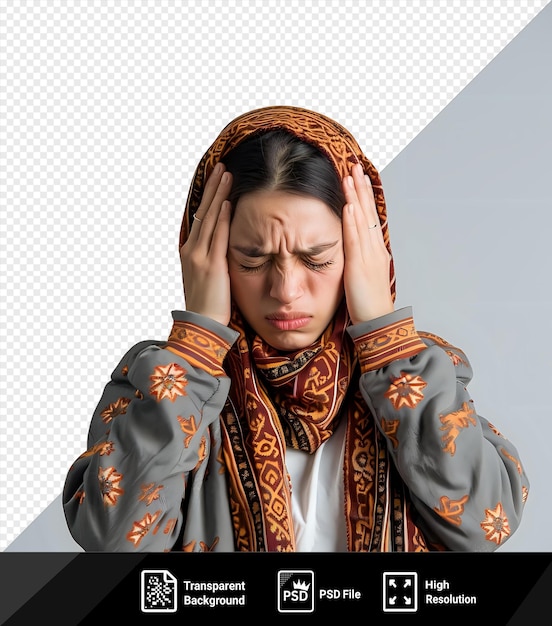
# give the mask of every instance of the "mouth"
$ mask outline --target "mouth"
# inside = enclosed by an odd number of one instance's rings
[[[310,322],[311,316],[306,313],[300,312],[294,313],[276,313],[266,316],[267,321],[273,326],[279,330],[285,331],[296,330],[305,326]]]

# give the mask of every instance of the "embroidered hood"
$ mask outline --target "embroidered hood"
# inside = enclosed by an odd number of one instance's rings
[[[387,214],[383,189],[379,173],[370,160],[366,157],[355,139],[347,129],[325,115],[302,108],[282,105],[266,107],[250,111],[236,118],[226,126],[202,157],[195,171],[190,187],[180,232],[179,247],[185,242],[190,231],[193,217],[199,206],[206,181],[219,161],[223,161],[226,154],[250,135],[278,129],[285,130],[315,147],[328,157],[340,180],[350,173],[351,165],[360,162],[371,181],[385,244],[391,257],[390,268],[390,283],[393,300],[395,297],[395,273],[389,237]]]

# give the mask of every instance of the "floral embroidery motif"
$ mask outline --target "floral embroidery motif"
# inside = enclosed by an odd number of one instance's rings
[[[442,496],[440,499],[441,507],[434,507],[434,511],[444,519],[445,519],[453,525],[460,526],[462,521],[461,517],[464,512],[464,505],[468,500],[470,496],[466,495],[459,500],[452,500],[446,496]]]
[[[202,541],[200,541],[200,547],[202,552],[212,552],[218,543],[219,541],[219,537],[216,537],[213,541],[213,542],[210,546],[206,543]]]
[[[142,519],[137,522],[134,522],[132,530],[127,533],[126,539],[134,544],[135,547],[138,547],[142,540],[147,534],[157,519],[162,514],[160,509],[153,514],[147,513]]]
[[[108,440],[95,446],[96,450],[99,454],[101,456],[109,456],[115,449],[114,444],[113,442]]]
[[[486,509],[485,512],[486,518],[480,524],[486,535],[486,539],[500,545],[510,534],[510,530],[509,523],[501,503],[499,502],[494,509]]]
[[[126,410],[131,401],[131,399],[124,397],[119,397],[115,402],[111,403],[102,411],[100,415],[103,422],[107,424],[119,415],[126,413]]]
[[[461,364],[467,365],[467,362],[458,355],[451,350],[446,350],[446,352],[455,366],[457,366]]]
[[[84,458],[92,456],[98,453],[101,456],[108,456],[115,450],[114,445],[112,441],[107,440],[107,441],[96,444],[83,453],[79,458]]]
[[[191,415],[189,419],[186,419],[179,415],[178,414],[177,418],[179,422],[181,430],[186,434],[184,441],[185,448],[189,448],[188,447],[192,438],[197,431],[197,427],[195,419],[195,416]]]
[[[471,425],[476,426],[475,412],[472,406],[465,401],[459,410],[446,415],[441,415],[440,419],[443,424],[441,428],[445,433],[442,438],[444,446],[444,452],[450,453],[451,456],[454,456],[456,449],[456,440],[459,435],[461,430]]]
[[[186,370],[176,363],[172,363],[167,365],[159,365],[155,367],[154,372],[150,377],[152,384],[149,391],[151,395],[156,396],[157,400],[160,401],[166,398],[174,402],[177,397],[187,395],[185,389],[188,383],[186,376]]]
[[[385,397],[389,399],[395,409],[398,410],[404,406],[413,409],[424,397],[422,391],[428,384],[418,375],[414,376],[401,372],[399,376],[392,379],[390,387],[385,393]]]
[[[149,484],[141,486],[141,494],[138,499],[145,502],[147,507],[155,500],[159,499],[159,492],[165,487],[162,485],[157,485],[156,487],[154,482]]]
[[[193,552],[196,542],[197,541],[193,540],[182,546],[182,551],[187,552]]]
[[[123,477],[120,473],[116,472],[115,467],[109,467],[105,469],[100,468],[98,476],[100,484],[100,489],[103,499],[105,505],[112,506],[116,504],[119,497],[124,493],[124,489],[120,488],[120,483]]]

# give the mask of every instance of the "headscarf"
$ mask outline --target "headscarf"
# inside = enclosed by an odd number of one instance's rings
[[[286,446],[312,454],[331,436],[342,419],[347,421],[343,472],[348,551],[381,551],[426,550],[424,538],[411,520],[409,498],[388,454],[386,444],[359,389],[359,368],[353,344],[346,331],[350,322],[344,300],[332,321],[316,343],[294,352],[279,353],[249,328],[237,307],[233,306],[230,326],[240,333],[223,366],[232,382],[228,399],[221,415],[224,461],[227,473],[235,546],[238,551],[294,551],[296,547],[292,518],[291,484],[285,462]],[[186,241],[207,180],[217,163],[243,140],[255,134],[281,129],[314,146],[327,157],[341,180],[355,163],[360,163],[371,181],[385,244],[390,255],[390,289],[395,300],[395,278],[390,245],[385,201],[379,173],[363,153],[353,136],[341,125],[320,113],[292,106],[272,106],[251,111],[236,118],[226,126],[199,162],[191,183],[180,234],[180,247]]]

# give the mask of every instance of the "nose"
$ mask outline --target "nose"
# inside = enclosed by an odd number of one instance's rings
[[[270,296],[284,304],[288,304],[293,302],[303,294],[302,278],[299,268],[295,267],[272,267],[270,274]]]

